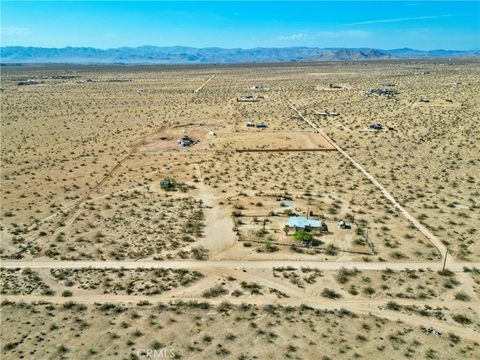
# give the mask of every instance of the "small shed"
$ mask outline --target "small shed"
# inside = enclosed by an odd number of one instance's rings
[[[345,230],[351,229],[351,225],[346,223],[345,220],[341,219],[339,222],[339,228],[342,229],[347,229]]]

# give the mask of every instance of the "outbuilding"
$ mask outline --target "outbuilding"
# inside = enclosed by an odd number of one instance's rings
[[[341,219],[339,222],[339,228],[342,229],[351,229],[351,225],[346,223],[345,220]]]
[[[164,190],[174,190],[176,186],[176,184],[175,180],[169,178],[165,178],[160,181],[160,187]]]

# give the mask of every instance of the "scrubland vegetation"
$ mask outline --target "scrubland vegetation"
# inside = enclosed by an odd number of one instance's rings
[[[294,358],[311,359],[318,358],[318,350],[322,349],[321,359],[350,358],[372,358],[387,357],[391,359],[404,358],[455,359],[460,357],[466,359],[474,359],[478,351],[479,344],[464,339],[452,333],[440,337],[422,332],[421,328],[393,322],[367,315],[357,315],[347,310],[316,310],[306,306],[296,308],[267,305],[262,307],[246,304],[236,305],[226,302],[213,306],[206,303],[190,302],[177,302],[171,305],[142,303],[126,306],[106,303],[86,306],[72,301],[57,305],[46,303],[33,304],[4,302],[2,306],[2,337],[3,341],[2,358],[15,359],[20,357],[51,358],[109,358],[142,359],[142,349],[165,349],[172,358],[196,359],[217,358],[251,359],[258,358]],[[8,333],[5,328],[14,324],[17,330]]]
[[[141,349],[166,350],[171,358],[294,359],[390,358],[471,359],[478,357],[480,277],[477,263],[480,259],[479,118],[480,67],[474,60],[434,60],[254,66],[178,67],[112,67],[14,66],[2,68],[1,172],[0,257],[5,261],[29,261],[40,268],[0,268],[2,358],[77,359],[141,359]],[[340,151],[302,151],[310,149],[332,149],[332,145],[289,106],[287,100],[369,172],[412,215],[449,249],[446,271],[437,271],[443,259],[432,241],[411,222]],[[310,231],[306,237],[284,225],[293,214],[322,220],[329,229]],[[365,94],[371,88],[393,88],[399,93],[391,96]],[[252,93],[263,96],[258,102],[236,102],[238,97]],[[192,147],[181,147],[176,140],[188,135],[197,141]],[[38,85],[16,86],[19,78],[43,79]],[[82,267],[43,266],[64,260],[74,261]],[[175,189],[163,189],[159,183],[166,178],[175,180]],[[217,75],[200,92],[192,92],[213,74]],[[382,131],[367,129],[372,122],[384,125]],[[464,261],[455,271],[448,270],[450,263]],[[264,129],[247,126],[247,121],[268,126]],[[338,265],[336,271],[311,265]],[[250,92],[252,84],[260,84],[264,90]],[[368,263],[374,265],[368,271],[355,268]],[[339,221],[344,220],[351,228],[339,228]],[[328,84],[343,84],[342,89],[334,90]],[[129,268],[119,268],[119,262],[128,262]],[[152,262],[155,267],[142,266],[142,261]],[[339,267],[355,260],[355,266]],[[317,115],[329,111],[338,115]]]

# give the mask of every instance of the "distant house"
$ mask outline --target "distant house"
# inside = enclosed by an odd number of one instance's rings
[[[399,91],[392,89],[371,89],[365,92],[368,95],[385,95],[390,96],[399,94]]]
[[[255,125],[253,121],[248,121],[246,126],[249,127],[255,127]]]
[[[375,130],[382,130],[383,128],[383,126],[381,124],[377,123],[373,124],[370,124],[369,127],[370,129]]]
[[[34,85],[38,84],[38,81],[33,79],[28,79],[26,80],[17,82],[17,85],[22,86],[30,85]]]
[[[328,231],[328,228],[326,224],[320,220],[314,219],[309,218],[304,216],[290,216],[288,220],[287,226],[294,229],[296,231],[305,230],[303,231],[319,230],[324,231]]]
[[[184,136],[177,141],[180,146],[184,147],[188,147],[193,145],[196,144],[197,141],[187,136]]]
[[[315,112],[316,115],[321,116],[336,116],[340,115],[336,112],[322,112],[318,111],[320,112]]]
[[[332,89],[343,89],[343,86],[342,85],[334,84],[329,84],[329,88]]]
[[[261,97],[262,99],[264,98],[259,96],[255,97],[251,95],[245,95],[238,98],[237,97],[237,102],[256,102],[260,101]]]

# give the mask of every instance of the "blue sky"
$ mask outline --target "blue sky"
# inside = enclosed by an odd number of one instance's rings
[[[53,47],[78,46],[89,46],[103,48],[146,45],[169,46],[179,45],[199,47],[220,47],[233,48],[311,46],[320,47],[370,47],[386,49],[405,47],[421,49],[457,49],[461,50],[480,49],[480,2],[435,2],[431,1],[371,2],[358,1],[352,2],[337,1],[333,2],[207,2],[105,1],[101,2],[5,1],[1,0],[1,46],[14,45]]]

